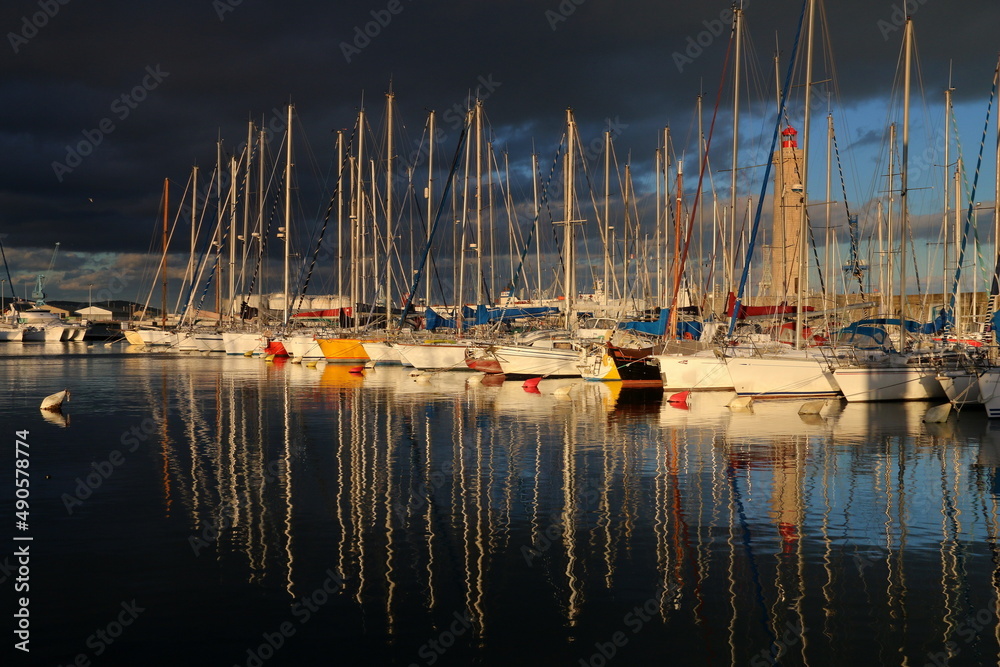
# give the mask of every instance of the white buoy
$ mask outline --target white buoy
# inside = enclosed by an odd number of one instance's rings
[[[826,400],[816,400],[804,403],[798,410],[798,415],[818,415],[825,406],[826,408]]]
[[[43,410],[54,412],[60,412],[63,402],[70,400],[70,391],[67,389],[46,397],[43,400],[40,407]]]
[[[923,422],[928,423],[942,423],[947,421],[952,407],[951,403],[947,403],[941,405],[935,406],[928,409],[923,419]]]
[[[752,410],[753,396],[737,396],[731,400],[728,406],[731,410],[737,410],[748,411]]]
[[[553,393],[554,396],[561,397],[568,397],[574,385],[565,385],[556,389]]]

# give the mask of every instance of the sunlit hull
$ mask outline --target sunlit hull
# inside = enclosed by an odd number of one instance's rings
[[[480,356],[491,357],[499,364],[500,372],[511,378],[524,377],[580,377],[581,354],[578,350],[525,346],[508,346],[493,347],[480,353]]]
[[[976,373],[962,370],[939,372],[936,377],[948,399],[954,406],[981,405],[980,381]]]
[[[462,371],[469,370],[465,363],[469,344],[406,344],[400,343],[396,345],[404,361],[418,370],[458,370]]]
[[[877,367],[873,368],[855,367],[836,368],[833,374],[845,398],[850,402],[898,401],[943,399],[947,397],[936,377],[936,369],[925,367]]]
[[[370,360],[360,342],[360,340],[356,339],[332,338],[321,338],[316,340],[325,359],[332,362],[364,362]]]
[[[665,391],[728,391],[733,389],[734,385],[725,360],[713,354],[711,355],[658,355],[654,357],[659,365]]]
[[[253,355],[258,355],[263,354],[267,339],[262,335],[258,333],[244,332],[226,332],[222,334],[223,346],[227,355],[244,355],[249,352]]]
[[[304,335],[298,335],[290,336],[284,339],[284,347],[290,357],[304,360],[323,359],[324,355],[319,343],[313,335]]]
[[[361,344],[368,357],[377,365],[398,365],[403,363],[403,359],[399,350],[396,346],[385,341],[366,341]]]
[[[832,397],[840,395],[840,388],[827,364],[818,359],[806,357],[791,358],[730,358],[726,360],[735,391],[742,396],[753,396],[757,398]]]

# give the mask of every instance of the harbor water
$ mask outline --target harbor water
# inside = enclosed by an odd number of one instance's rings
[[[30,589],[6,597],[7,641],[18,642],[15,598],[29,597],[31,663],[51,665],[534,665],[980,665],[1000,662],[999,427],[969,408],[940,425],[921,421],[930,404],[829,404],[817,415],[798,415],[802,401],[757,401],[750,410],[730,410],[728,393],[693,394],[684,406],[652,393],[581,380],[542,380],[533,392],[514,382],[482,384],[479,374],[448,372],[415,378],[398,366],[352,372],[348,366],[320,363],[318,367],[254,358],[157,353],[87,344],[10,344],[0,349],[0,411],[6,450],[24,439],[30,451],[29,515],[16,515],[14,454],[8,455],[2,518],[8,545],[0,557],[5,588],[15,590],[19,549],[30,544]],[[39,411],[42,398],[65,388],[72,394],[61,415]]]

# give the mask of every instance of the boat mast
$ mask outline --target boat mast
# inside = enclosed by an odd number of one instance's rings
[[[390,325],[392,304],[391,293],[391,264],[393,240],[393,157],[393,109],[394,95],[390,84],[390,90],[387,94],[387,164],[386,187],[386,236],[385,243],[386,249],[384,285],[385,293],[385,316],[386,320],[385,327],[387,331]]]
[[[575,123],[571,109],[567,109],[566,115],[567,121],[567,151],[565,160],[564,193],[564,238],[565,272],[564,283],[566,328],[572,332],[573,328],[573,295],[575,290],[574,253],[575,234],[573,225],[574,219],[573,195],[574,191],[575,145]]]
[[[534,231],[537,279],[537,291],[536,296],[539,302],[535,305],[540,305],[542,297],[542,273],[540,243],[540,210],[539,191],[538,154],[534,151],[531,156],[532,162],[533,204],[534,224]]]
[[[284,214],[285,226],[278,229],[284,234],[284,277],[284,297],[283,326],[287,332],[289,317],[289,272],[291,217],[291,186],[292,164],[292,123],[293,105],[289,104],[287,108],[287,117],[285,181],[285,209]]]
[[[673,256],[673,269],[671,281],[671,294],[676,295],[680,293],[682,279],[681,244],[683,233],[683,160],[677,160],[677,175],[674,223]],[[664,336],[671,339],[676,336],[677,319],[677,300],[672,297],[667,327]]]
[[[231,321],[233,315],[235,300],[235,270],[237,233],[236,235],[237,212],[236,206],[237,170],[237,161],[234,154],[230,159],[230,175],[231,179],[229,201],[230,214],[228,278],[228,311],[227,318]]]
[[[169,179],[164,178],[163,206],[163,218],[162,241],[163,253],[161,261],[162,291],[161,297],[162,321],[162,326],[166,328],[167,318],[167,292],[168,288],[167,267],[168,233],[169,182]]]
[[[812,81],[815,9],[815,0],[810,0],[809,7],[805,80],[803,133],[802,138],[802,162],[800,169],[802,183],[800,204],[801,209],[797,256],[798,264],[796,311],[795,344],[796,349],[802,349],[804,328],[803,311],[808,291],[808,281],[809,277],[807,256],[808,248],[807,244],[809,220],[808,211],[808,171]]]
[[[338,237],[337,278],[337,304],[339,321],[344,321],[341,315],[343,311],[343,193],[344,179],[343,175],[344,169],[344,141],[343,130],[337,130],[338,175],[337,193]]]
[[[906,338],[905,320],[907,311],[907,265],[907,256],[906,247],[909,236],[908,191],[907,179],[908,175],[909,126],[912,54],[912,18],[907,17],[905,26],[904,102],[901,166],[900,176],[901,180],[901,228],[900,251],[900,349],[905,348]]]
[[[428,174],[426,194],[427,214],[426,213],[427,227],[427,238],[428,248],[431,241],[432,226],[433,216],[433,170],[434,148],[435,120],[435,111],[431,110],[429,114],[428,125]],[[431,304],[431,285],[432,281],[428,279],[425,283],[425,308],[429,308]]]
[[[991,282],[991,294],[992,298],[991,311],[995,312],[1000,306],[1000,271],[1000,113],[997,117],[997,132],[995,166],[994,226],[994,237],[995,253],[998,258],[997,262],[994,266],[993,276]]]
[[[742,38],[742,6],[737,6],[733,8],[734,22],[735,44],[734,67],[733,98],[733,127],[729,216],[730,236],[729,250],[733,255],[733,260],[726,263],[726,282],[728,290],[735,293],[735,231],[738,166],[739,150],[738,146],[739,134],[739,108]]]
[[[476,181],[475,194],[476,216],[476,302],[477,306],[483,303],[483,283],[484,279],[482,247],[483,243],[482,194],[482,101],[477,98],[475,109],[476,153]]]
[[[609,217],[610,195],[610,128],[605,133],[604,150],[605,156],[604,173],[604,201],[603,240],[604,249],[603,286],[602,304],[607,308],[608,302],[608,292],[610,288],[609,278],[610,274],[610,247],[609,230],[610,222]],[[659,178],[657,178],[657,207],[659,204]],[[659,221],[659,211],[657,211],[657,221]],[[656,260],[659,266],[659,254]],[[659,235],[659,225],[656,233]]]
[[[944,153],[943,168],[944,175],[943,194],[943,221],[942,232],[944,236],[943,241],[943,259],[942,276],[947,276],[949,263],[948,242],[948,216],[950,188],[951,186],[949,154],[950,145],[949,134],[949,125],[951,105],[951,95],[954,90],[951,86],[951,81],[949,81],[949,87],[944,91],[945,95],[944,145],[943,149]],[[942,298],[947,288],[943,278],[942,289]]]

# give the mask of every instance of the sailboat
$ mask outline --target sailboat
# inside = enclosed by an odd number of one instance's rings
[[[905,23],[904,40],[905,61],[902,148],[902,162],[900,171],[901,211],[899,303],[900,315],[898,320],[900,352],[893,352],[863,361],[846,361],[832,373],[845,398],[850,402],[926,400],[946,397],[944,391],[936,376],[943,362],[954,364],[954,355],[944,356],[930,345],[908,349],[907,341],[910,336],[905,315],[907,304],[907,244],[909,237],[908,180],[909,118],[913,29],[912,19],[908,18]]]

